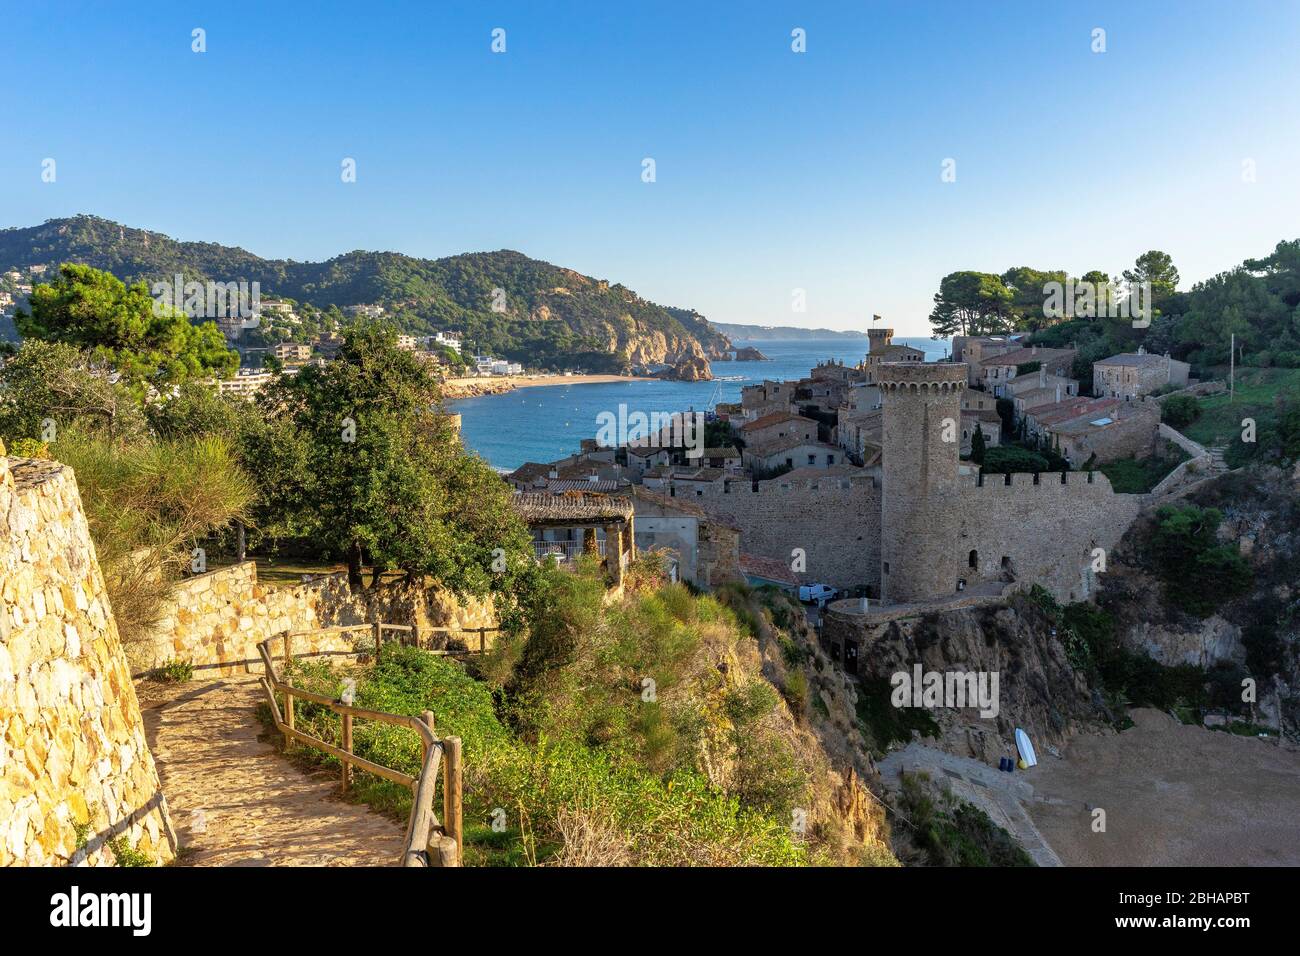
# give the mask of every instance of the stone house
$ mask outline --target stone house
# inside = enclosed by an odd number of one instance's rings
[[[748,422],[740,428],[740,435],[747,445],[759,445],[793,437],[815,442],[818,438],[818,424],[815,420],[787,412],[776,412]]]
[[[980,377],[986,389],[998,397],[1003,397],[1009,382],[1020,375],[1018,368],[1033,363],[1038,363],[1039,368],[1033,370],[1036,374],[1040,369],[1051,375],[1067,377],[1072,368],[1078,350],[1072,348],[1054,349],[1030,345],[984,359],[979,363]]]
[[[977,425],[984,437],[986,448],[1001,444],[1002,419],[996,411],[981,410],[969,411],[963,410],[961,417],[962,436],[961,441],[961,454],[968,456],[971,452],[973,439]]]
[[[986,359],[1021,348],[1017,340],[1004,336],[954,336],[952,340],[952,362],[965,362],[968,366],[968,385],[979,384],[983,380],[980,371],[980,363]]]
[[[563,563],[573,561],[583,554],[599,555],[612,587],[621,587],[627,564],[635,557],[634,509],[630,497],[603,495],[579,490],[560,494],[517,493],[512,498],[512,506],[532,532],[535,553],[539,559],[552,559]]]
[[[1136,353],[1121,353],[1096,362],[1093,366],[1093,391],[1095,395],[1130,400],[1150,393],[1167,385],[1182,387],[1187,386],[1190,369],[1189,363],[1172,360],[1168,354],[1159,355],[1140,351]]]
[[[691,502],[673,496],[670,490],[652,490],[642,486],[636,488],[632,499],[636,518],[636,547],[642,551],[666,549],[671,553],[675,562],[677,580],[687,581],[699,587],[710,589],[740,578],[739,557],[740,528],[725,516],[710,514]]]
[[[1153,454],[1157,444],[1160,422],[1160,406],[1155,400],[1139,400],[1117,404],[1106,413],[1085,415],[1071,420],[1045,426],[1045,432],[1055,449],[1076,467],[1082,466],[1095,456],[1096,464],[1132,457],[1141,459]]]
[[[827,467],[844,461],[845,451],[837,446],[815,440],[806,439],[796,435],[790,435],[758,445],[748,446],[743,451],[744,467],[751,471],[770,471],[780,468]]]

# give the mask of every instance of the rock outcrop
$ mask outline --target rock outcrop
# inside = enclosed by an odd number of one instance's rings
[[[707,359],[700,355],[691,354],[679,359],[668,368],[657,373],[655,377],[677,381],[707,381],[713,378],[711,368]]]

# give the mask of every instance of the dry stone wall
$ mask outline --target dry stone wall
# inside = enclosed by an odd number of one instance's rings
[[[261,668],[256,644],[279,634],[376,621],[411,625],[423,630],[426,641],[436,626],[459,630],[497,625],[491,603],[458,599],[440,588],[391,584],[354,595],[343,573],[324,575],[306,583],[281,587],[265,585],[258,582],[255,562],[248,561],[184,579],[176,586],[159,623],[148,638],[127,647],[134,674],[141,675],[174,660],[190,664],[198,672],[206,671],[224,676]],[[295,638],[294,653],[323,653],[349,651],[360,638],[333,633]]]
[[[113,865],[117,850],[129,849],[155,864],[172,860],[176,847],[153,758],[148,747],[137,700],[72,471],[54,462],[5,457],[0,445],[0,865]]]

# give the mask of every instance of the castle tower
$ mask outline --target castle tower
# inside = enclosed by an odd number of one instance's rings
[[[907,603],[955,594],[963,566],[958,529],[960,525],[958,471],[961,433],[961,396],[967,380],[965,364],[888,362],[877,367],[883,405],[882,492],[882,596],[886,603]]]
[[[886,347],[892,343],[893,328],[879,328],[873,327],[868,330],[869,346],[869,353],[874,354],[878,354]]]

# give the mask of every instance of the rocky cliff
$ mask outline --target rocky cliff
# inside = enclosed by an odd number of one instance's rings
[[[1280,696],[1289,729],[1300,729],[1300,474],[1268,468],[1228,474],[1196,489],[1185,498],[1190,504],[1219,510],[1224,518],[1217,530],[1218,540],[1235,548],[1248,562],[1254,579],[1250,590],[1201,618],[1171,601],[1147,554],[1154,519],[1149,515],[1134,525],[1109,560],[1107,573],[1101,576],[1098,603],[1113,616],[1123,645],[1166,666],[1191,665],[1207,669],[1226,664],[1255,678],[1260,689],[1259,706],[1265,721],[1276,721],[1275,689]]]
[[[1021,594],[1003,602],[871,625],[849,615],[828,615],[825,630],[827,640],[841,644],[848,639],[858,643],[858,671],[863,680],[862,692],[882,698],[869,702],[878,712],[890,709],[891,679],[895,674],[912,673],[919,663],[923,673],[971,672],[998,676],[997,716],[982,717],[977,708],[924,708],[933,721],[931,734],[940,748],[957,755],[979,759],[995,766],[1001,756],[1014,756],[1013,731],[1023,727],[1037,745],[1061,745],[1072,732],[1101,726],[1107,717],[1100,698],[1072,665],[1051,618],[1038,604]],[[873,749],[884,750],[889,740],[872,740]]]
[[[386,318],[411,335],[451,329],[462,333],[465,353],[487,353],[538,368],[623,372],[639,365],[688,364],[707,371],[709,360],[726,354],[731,342],[695,311],[655,304],[627,288],[509,250],[462,254],[434,260],[387,252],[354,251],[320,263],[265,259],[240,248],[186,241],[83,214],[30,227],[0,230],[0,271],[43,264],[49,277],[62,262],[85,263],[111,272],[127,282],[167,279],[181,273],[186,279],[258,282],[263,299],[280,295],[322,310],[366,304],[384,306]]]

